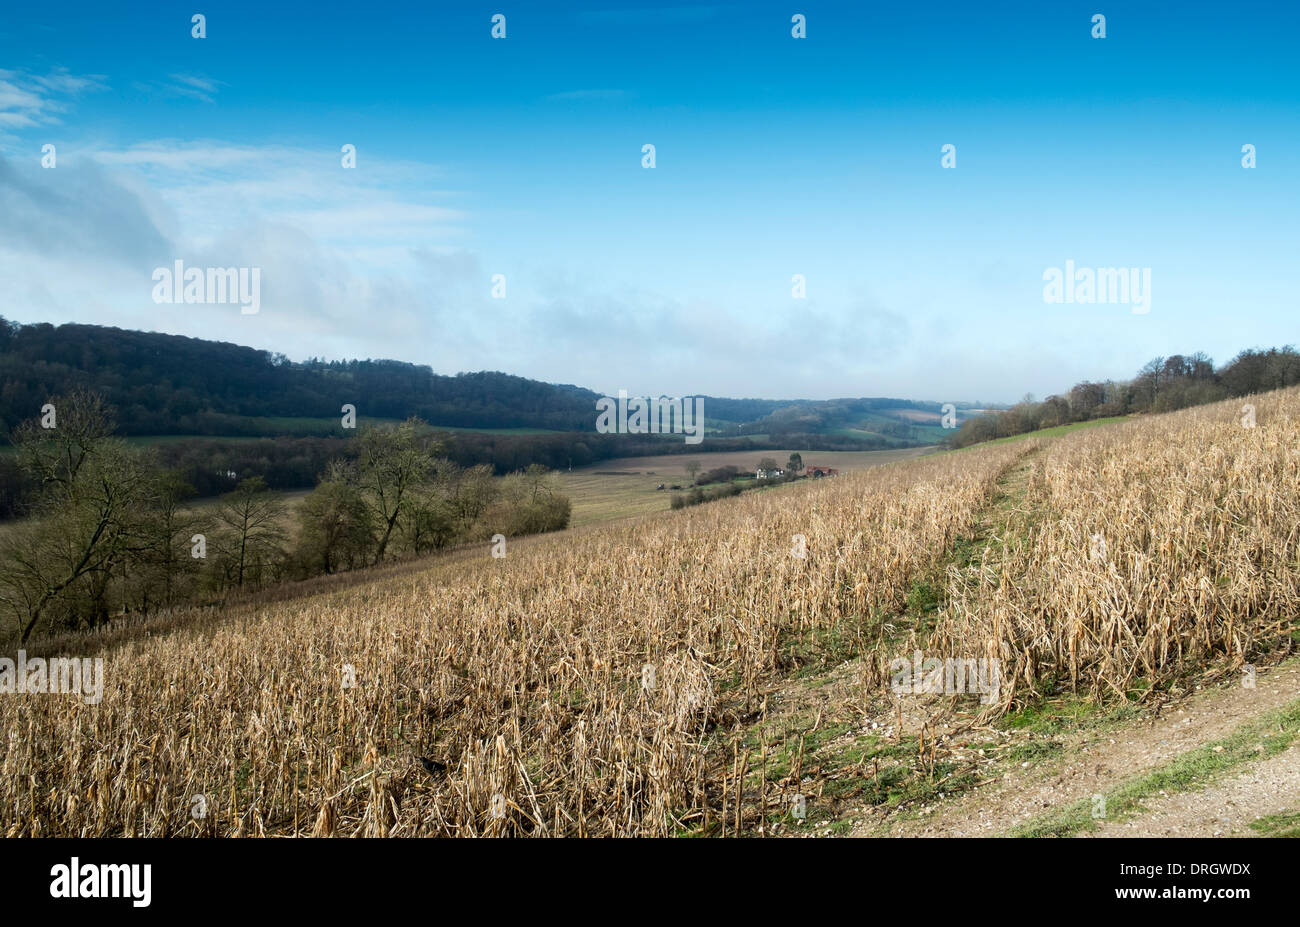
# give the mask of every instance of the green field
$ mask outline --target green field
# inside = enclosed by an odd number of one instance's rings
[[[576,527],[669,510],[673,492],[656,490],[659,484],[689,486],[691,481],[684,466],[691,460],[699,462],[703,471],[729,465],[753,472],[761,458],[772,457],[784,466],[792,450],[772,450],[647,456],[612,459],[579,469],[561,473],[562,483],[573,504],[570,526]],[[877,451],[799,451],[806,466],[815,465],[833,467],[842,471],[860,469],[912,458],[932,452],[934,448],[925,447]]]
[[[193,441],[211,440],[226,443],[236,442],[243,443],[269,439],[264,436],[248,436],[244,435],[234,436],[208,435],[144,435],[140,436],[129,436],[123,439],[129,444],[141,447],[176,444],[181,444]]]
[[[1031,438],[1044,438],[1055,437],[1086,428],[1130,420],[1132,416],[1115,416],[1051,427],[985,442],[978,446],[1001,444]]]
[[[322,436],[350,436],[355,431],[342,429],[340,417],[315,418],[273,417],[252,417],[245,420],[257,428],[259,432],[267,435]],[[428,431],[466,432],[490,434],[537,434],[558,433],[552,429],[525,427],[495,428],[472,427],[436,424],[429,424]],[[401,423],[402,419],[358,415],[357,424],[362,427],[369,425],[393,425]]]
[[[126,437],[128,443],[142,447],[198,441],[247,442],[280,437],[351,437],[356,431],[342,429],[340,418],[249,417],[242,420],[256,430],[257,434],[180,434],[138,435]],[[445,425],[428,425],[428,432],[457,432],[499,435],[528,435],[561,433],[553,429],[523,427],[501,428],[486,428]],[[400,423],[400,419],[358,416],[358,425],[362,427],[370,425],[395,425]],[[4,443],[0,445],[0,454],[14,452],[12,444]]]
[[[433,431],[479,433],[485,434],[508,435],[558,434],[563,432],[553,429],[526,427],[492,428],[440,425],[432,425],[428,427]]]

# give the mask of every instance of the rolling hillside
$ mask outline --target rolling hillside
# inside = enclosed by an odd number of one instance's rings
[[[910,460],[688,509],[511,542],[504,558],[481,548],[271,590],[211,608],[34,644],[32,652],[100,654],[112,668],[94,714],[76,698],[0,702],[0,733],[12,747],[0,774],[0,827],[6,835],[786,835],[984,831],[1030,836],[1145,826],[1233,794],[1259,804],[1259,832],[1287,828],[1300,812],[1292,793],[1266,787],[1292,781],[1300,721],[1289,660],[1300,640],[1300,390],[1250,397],[1257,415],[1247,427],[1235,402]],[[982,661],[994,674],[968,677],[907,676],[914,659]],[[1213,720],[1196,734],[1170,734],[1184,707]],[[191,816],[193,796],[204,795],[211,814]]]
[[[51,396],[79,387],[96,390],[116,409],[120,432],[131,436],[322,437],[345,435],[339,411],[345,402],[356,406],[358,416],[371,422],[416,417],[445,430],[494,434],[595,433],[595,401],[603,394],[576,386],[545,383],[493,371],[439,375],[428,367],[390,360],[292,361],[282,355],[232,344],[91,325],[16,324],[0,318],[0,432],[6,433],[20,420],[32,417]],[[937,426],[940,403],[892,399],[864,399],[823,401],[705,398],[704,407],[711,435],[721,438],[755,435],[831,435],[862,448],[932,444],[943,432]]]

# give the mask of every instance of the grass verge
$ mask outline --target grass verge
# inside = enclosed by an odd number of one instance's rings
[[[1104,817],[1094,818],[1095,798],[1080,800],[1060,810],[1036,818],[1011,830],[1007,835],[1013,837],[1072,836],[1081,832],[1095,832],[1099,827],[1099,821],[1121,821],[1145,810],[1143,802],[1157,795],[1195,791],[1249,763],[1270,758],[1287,749],[1300,733],[1300,698],[1282,708],[1266,714],[1238,728],[1225,738],[1211,742],[1179,756],[1151,772],[1123,783],[1104,795]]]

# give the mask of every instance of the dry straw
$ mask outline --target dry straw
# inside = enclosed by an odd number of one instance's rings
[[[895,621],[915,580],[941,569],[953,544],[987,512],[1000,476],[1032,446],[1022,442],[917,460],[595,529],[519,541],[506,559],[456,555],[370,575],[294,599],[277,592],[105,640],[105,694],[99,706],[56,696],[0,696],[0,834],[164,836],[661,835],[712,821],[731,833],[741,805],[768,784],[744,780],[737,746],[783,667],[783,643],[828,629],[849,633],[874,660],[884,620]],[[1060,440],[1038,456],[1026,506],[1037,520],[972,571],[952,572],[952,599],[933,641],[944,652],[1004,658],[1004,707],[1050,676],[1099,694],[1166,677],[1194,664],[1239,662],[1296,615],[1300,401],[1294,392],[1257,399],[1259,427],[1249,431],[1222,405]],[[1089,538],[1104,534],[1108,559],[1089,559]],[[806,558],[792,555],[793,535],[807,538]],[[422,755],[447,765],[434,775],[417,762]],[[354,667],[356,685],[344,686],[344,664]]]

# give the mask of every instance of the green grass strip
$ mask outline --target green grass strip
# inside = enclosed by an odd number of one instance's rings
[[[1105,821],[1121,821],[1143,810],[1143,801],[1162,792],[1169,794],[1197,790],[1244,764],[1273,757],[1290,747],[1300,732],[1300,698],[1281,708],[1240,726],[1224,739],[1208,743],[1179,756],[1148,774],[1126,781],[1105,794]],[[1011,837],[1071,836],[1080,832],[1098,830],[1099,820],[1093,818],[1094,800],[1090,797],[1020,825],[1008,832]]]

